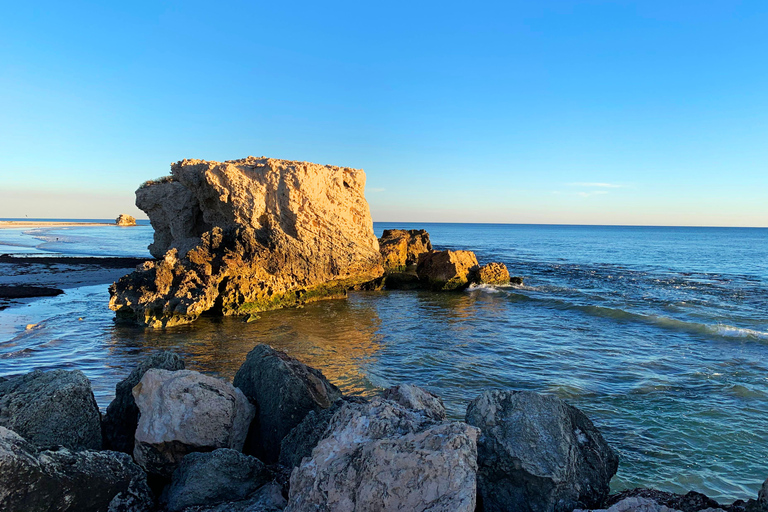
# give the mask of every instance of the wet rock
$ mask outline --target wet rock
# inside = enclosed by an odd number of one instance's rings
[[[612,495],[606,500],[605,505],[610,508],[624,502],[624,505],[634,503],[630,500],[643,500],[655,502],[659,507],[666,507],[672,510],[679,510],[683,512],[697,512],[709,509],[720,509],[722,506],[716,501],[703,494],[692,491],[684,495],[652,489],[637,488],[628,490]]]
[[[384,280],[384,285],[387,290],[414,290],[422,288],[418,275],[414,272],[388,272]]]
[[[661,505],[652,499],[639,497],[627,497],[606,509],[594,509],[590,511],[581,509],[577,509],[572,512],[680,512],[680,511]]]
[[[321,441],[306,460],[292,472],[287,512],[316,511],[390,510],[462,512],[475,510],[476,448],[477,429],[460,422],[436,422],[417,412],[409,410],[399,404],[377,397],[366,403],[344,403],[328,425],[329,435]]]
[[[128,319],[150,327],[164,327],[192,321],[204,312],[226,315],[245,315],[266,310],[297,305],[324,298],[345,296],[347,289],[374,280],[383,273],[378,243],[374,234],[368,205],[364,197],[365,174],[361,170],[273,159],[250,157],[221,163],[186,159],[171,166],[171,177],[143,185],[136,192],[138,206],[147,213],[155,230],[155,239],[149,250],[158,262],[150,262],[110,287],[110,306],[120,319]]]
[[[146,358],[123,380],[116,385],[115,398],[108,407],[102,422],[102,430],[105,449],[133,454],[136,428],[138,424],[139,411],[131,390],[137,385],[148,370],[154,368],[172,371],[185,369],[184,361],[177,354],[166,351],[161,351]]]
[[[12,430],[41,449],[54,448],[61,446],[76,450],[81,449],[101,449],[102,445],[100,414],[89,381],[83,373],[77,370],[72,371],[58,370],[46,371],[36,370],[30,373],[13,377],[0,383],[0,425]]]
[[[140,412],[135,438],[134,459],[148,472],[165,477],[170,477],[182,458],[189,453],[197,451],[211,451],[217,448],[229,448],[241,451],[255,410],[241,391],[225,381],[188,370],[171,371],[159,369],[149,369],[132,392]]]
[[[147,512],[153,507],[153,499],[146,481],[146,475],[126,454],[106,451],[71,451],[64,448],[54,451],[40,451],[11,430],[0,427],[0,510],[8,512],[43,512],[56,511],[87,512]]]
[[[557,398],[526,391],[487,391],[468,405],[466,422],[479,428],[482,433],[478,441],[478,488],[485,512],[510,510],[537,512],[545,511],[568,512],[576,508],[591,508],[599,506],[608,495],[610,480],[618,468],[618,457],[589,419],[580,411]]]
[[[523,277],[518,276],[514,276],[510,278],[510,284],[514,285],[521,286],[525,283]]]
[[[247,356],[246,360],[238,371],[233,382],[257,407],[257,420],[253,424],[249,433],[246,452],[252,454],[269,464],[278,460],[281,440],[295,428],[311,410],[318,411],[329,408],[341,395],[339,389],[325,378],[321,372],[304,364],[282,352],[274,349],[268,345],[258,345]]]
[[[184,509],[184,512],[278,512],[284,510],[287,503],[281,492],[281,487],[274,483],[270,483],[263,486],[248,498],[244,500],[223,503],[216,505],[193,506]]]
[[[460,290],[468,286],[471,272],[475,270],[478,265],[477,260],[473,252],[469,251],[448,251],[433,251],[421,255],[418,262],[417,274],[423,285],[435,291],[441,291]]]
[[[231,449],[222,448],[206,453],[191,453],[185,456],[173,474],[172,480],[166,495],[168,511],[177,512],[187,507],[204,505],[208,506],[226,502],[243,500],[269,481],[269,474],[264,464],[255,458]]]
[[[51,296],[56,296],[64,293],[63,290],[56,288],[39,286],[19,285],[0,285],[0,298],[5,299],[12,299],[27,298]]]
[[[383,397],[397,403],[409,409],[420,412],[433,420],[440,421],[446,419],[446,411],[443,403],[441,399],[435,395],[417,386],[410,384],[401,384],[384,390]]]
[[[136,220],[133,216],[126,214],[120,214],[116,219],[115,224],[119,226],[136,226]]]
[[[759,506],[768,511],[768,479],[766,479],[762,485],[758,495],[757,503],[758,501]]]
[[[390,270],[401,270],[408,266],[416,265],[420,255],[432,250],[429,234],[424,230],[407,230],[392,229],[388,230],[384,230],[382,236],[379,240],[380,251],[384,260],[384,268]]]
[[[510,275],[506,266],[502,263],[497,262],[493,262],[479,267],[473,277],[473,281],[481,284],[500,285],[510,284]]]

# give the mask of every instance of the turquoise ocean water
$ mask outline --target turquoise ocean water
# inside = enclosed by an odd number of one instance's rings
[[[193,368],[231,378],[254,344],[268,342],[317,367],[349,393],[367,394],[399,382],[419,383],[443,397],[453,418],[462,418],[468,401],[486,387],[526,389],[557,395],[586,412],[620,454],[621,464],[613,489],[647,486],[678,492],[697,490],[724,501],[753,497],[768,474],[768,229],[375,223],[376,234],[389,227],[428,229],[436,248],[472,249],[481,262],[500,261],[526,280],[523,287],[481,287],[454,294],[397,291],[354,293],[346,300],[327,301],[296,309],[262,313],[260,321],[246,324],[238,319],[208,319],[165,331],[150,331],[113,324],[106,286],[85,287],[0,311],[0,376],[38,368],[80,368],[91,378],[100,406],[107,406],[116,385],[147,352],[166,348],[184,353]],[[153,231],[146,225],[133,228],[101,227],[0,230],[0,253],[145,256]]]

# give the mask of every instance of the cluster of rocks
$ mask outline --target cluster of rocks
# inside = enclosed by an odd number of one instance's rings
[[[120,214],[116,219],[115,224],[118,226],[136,226],[136,220],[133,216],[126,214]]]
[[[523,285],[523,277],[511,277],[507,268],[503,263],[493,262],[480,266],[474,252],[465,250],[433,250],[429,235],[425,230],[409,230],[391,229],[384,231],[379,241],[380,250],[384,263],[385,273],[379,284],[389,289],[427,289],[435,291],[445,291],[462,290],[473,284],[506,285],[510,284]]]
[[[523,391],[486,391],[468,405],[465,421],[449,421],[441,399],[418,386],[398,385],[370,398],[344,396],[322,373],[265,344],[251,350],[232,383],[185,369],[182,359],[166,351],[148,357],[117,386],[115,398],[102,418],[87,379],[80,371],[38,371],[0,381],[0,509],[11,511],[209,512],[218,511],[467,511],[526,511],[559,512],[606,507],[613,512],[679,510],[690,512],[723,507],[701,495],[682,496],[654,491],[630,491],[609,498],[609,482],[618,469],[618,457],[589,419],[579,410],[554,397]],[[765,512],[767,483],[758,499],[725,507],[726,512]]]

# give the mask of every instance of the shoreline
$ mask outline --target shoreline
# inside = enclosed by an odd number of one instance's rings
[[[116,226],[118,225],[114,223],[96,222],[54,221],[12,221],[0,220],[0,229],[25,228],[63,227],[93,227]]]

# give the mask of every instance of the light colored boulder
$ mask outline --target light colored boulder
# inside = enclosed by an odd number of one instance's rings
[[[423,285],[435,291],[461,290],[468,286],[472,272],[476,270],[478,264],[475,254],[470,251],[447,251],[431,251],[420,256],[417,267],[417,274]]]
[[[147,213],[155,230],[155,239],[149,250],[159,260],[121,279],[111,289],[110,307],[122,318],[153,327],[162,327],[192,321],[202,312],[211,310],[224,315],[243,315],[330,297],[342,297],[349,288],[375,279],[384,272],[367,202],[364,197],[365,175],[363,170],[265,158],[249,157],[221,163],[198,160],[184,160],[172,165],[170,177],[145,184],[136,191],[136,205]],[[167,253],[176,250],[169,261]]]
[[[119,226],[136,226],[136,220],[133,216],[126,214],[120,214],[116,219],[115,224]]]
[[[148,472],[170,477],[184,456],[194,451],[209,451],[219,448],[228,448],[241,451],[255,410],[241,391],[225,381],[190,370],[171,371],[159,369],[149,369],[133,389],[133,395],[140,414],[135,436],[134,459]]]
[[[473,280],[478,283],[483,284],[500,285],[509,284],[511,279],[507,267],[502,263],[496,262],[492,262],[478,268]]]
[[[439,421],[446,419],[446,410],[442,401],[439,397],[417,386],[410,384],[401,384],[387,389],[383,393],[384,398],[398,403],[406,408],[420,412],[424,414],[431,419]]]
[[[331,420],[325,438],[321,440],[312,453],[291,475],[289,501],[286,511],[295,512],[313,511],[344,512],[377,510],[388,511],[474,512],[476,503],[476,449],[477,429],[460,422],[435,422],[424,415],[382,398],[375,398],[366,403],[345,402]]]
[[[384,260],[384,265],[387,270],[401,270],[406,267],[417,264],[419,257],[423,254],[432,250],[429,234],[424,230],[409,230],[392,229],[388,230],[384,230],[382,236],[379,240],[380,251]]]
[[[681,512],[681,511],[662,505],[651,499],[639,497],[629,497],[618,502],[606,509],[595,509],[591,510],[577,509],[572,512]]]

